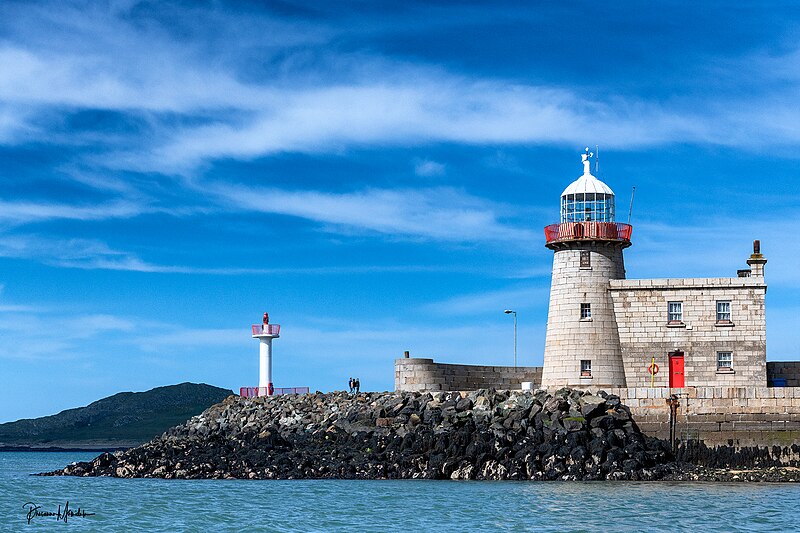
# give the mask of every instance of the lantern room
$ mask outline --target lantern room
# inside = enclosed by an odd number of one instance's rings
[[[584,169],[584,174],[566,188],[561,194],[561,212],[560,223],[579,222],[615,222],[615,203],[613,191],[604,183],[590,173],[590,159],[593,154],[589,152],[587,147],[586,153],[582,154],[582,158]]]

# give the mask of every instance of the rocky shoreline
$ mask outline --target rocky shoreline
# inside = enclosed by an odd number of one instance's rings
[[[232,396],[140,447],[101,455],[92,461],[77,463],[44,475],[151,477],[170,479],[452,479],[509,480],[645,480],[800,481],[800,469],[772,467],[739,471],[676,462],[668,443],[642,434],[625,405],[615,395],[563,389],[555,393],[485,390],[469,392],[415,393],[406,392],[349,394],[340,392],[248,399]]]

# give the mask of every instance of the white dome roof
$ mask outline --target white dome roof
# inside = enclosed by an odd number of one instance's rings
[[[613,191],[606,184],[587,172],[569,185],[562,193],[562,196],[579,193],[603,193],[609,195],[614,195]]]

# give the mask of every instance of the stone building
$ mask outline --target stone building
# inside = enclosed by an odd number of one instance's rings
[[[553,251],[553,266],[543,367],[507,367],[445,364],[431,359],[406,357],[395,360],[395,389],[406,391],[462,391],[493,387],[497,389],[580,387],[616,394],[630,409],[641,429],[652,436],[670,438],[670,427],[678,428],[680,440],[698,440],[709,446],[758,447],[800,444],[800,361],[766,362],[766,340],[764,259],[758,240],[746,262],[750,266],[729,277],[707,278],[627,279],[622,252],[631,245],[632,226],[615,222],[614,192],[590,173],[589,153],[583,156],[584,173],[561,193],[561,221],[545,228],[545,245]]]
[[[553,251],[553,265],[543,367],[501,367],[442,364],[429,359],[397,359],[395,366],[395,385],[398,390],[460,390],[485,387],[518,388],[525,381],[542,388],[576,387],[609,388],[766,387],[768,383],[800,383],[800,364],[766,365],[766,341],[764,259],[757,240],[747,262],[750,268],[737,271],[735,276],[723,278],[627,279],[622,251],[631,245],[632,226],[615,221],[615,196],[611,188],[592,175],[588,149],[583,158],[583,174],[566,188],[561,195],[559,223],[545,227],[545,246]]]
[[[758,242],[747,262],[751,267],[728,278],[650,279],[626,279],[622,250],[631,245],[632,226],[615,222],[614,192],[590,173],[589,153],[583,155],[584,173],[561,193],[561,222],[545,228],[546,246],[554,251],[554,256],[542,379],[542,387],[609,387],[766,386],[766,342],[764,260]]]

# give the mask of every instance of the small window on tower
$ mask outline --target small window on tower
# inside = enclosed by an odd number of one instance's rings
[[[591,268],[591,257],[589,251],[580,251],[580,269],[587,269]]]
[[[589,303],[581,303],[580,312],[580,317],[582,320],[585,319],[590,319],[591,317],[591,304]]]
[[[580,368],[581,374],[579,375],[583,378],[584,377],[591,377],[591,360],[581,360],[580,363]]]

